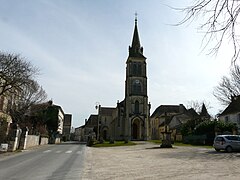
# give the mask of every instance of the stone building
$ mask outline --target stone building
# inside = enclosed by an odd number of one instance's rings
[[[118,112],[118,117],[117,121],[120,121],[115,124],[115,128],[119,128],[121,130],[123,137],[132,140],[145,140],[149,139],[149,126],[150,104],[148,103],[147,82],[147,67],[146,58],[143,54],[143,48],[140,43],[140,40],[138,32],[137,23],[137,19],[135,19],[135,25],[133,37],[132,44],[129,48],[129,55],[126,62],[126,69],[125,92],[125,98],[122,102],[117,104]]]
[[[72,115],[70,114],[64,114],[63,129],[63,136],[65,139],[66,140],[70,140],[70,136],[71,132],[70,133],[71,129],[72,119]]]
[[[178,104],[180,105],[161,105],[157,108],[156,109],[151,116],[150,120],[151,128],[150,132],[151,134],[151,138],[156,140],[163,139],[163,133],[166,127],[169,132],[171,132],[171,140],[174,141],[182,141],[182,137],[181,130],[182,125],[188,122],[189,121],[193,121],[196,125],[199,121],[200,123],[201,115],[197,114],[195,110],[191,108],[192,109],[186,109],[184,105],[182,104]]]
[[[231,102],[226,108],[219,116],[219,120],[227,123],[232,123],[236,124],[238,128],[238,132],[240,132],[240,96],[234,96],[236,97],[232,97]]]

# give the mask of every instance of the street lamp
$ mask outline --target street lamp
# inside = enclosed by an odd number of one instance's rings
[[[96,110],[98,110],[97,123],[97,140],[99,140],[99,122],[100,116],[99,118],[100,114],[100,108],[101,106],[99,102],[96,102],[95,107]]]

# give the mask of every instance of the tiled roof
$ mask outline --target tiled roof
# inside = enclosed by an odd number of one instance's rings
[[[237,96],[233,98],[232,101],[228,106],[220,115],[220,116],[230,114],[236,113],[240,112],[240,96]]]
[[[200,116],[203,117],[209,117],[207,118],[211,117],[208,112],[204,103],[203,102],[201,113],[200,111]]]
[[[86,126],[97,126],[98,121],[97,123],[98,119],[98,115],[92,115],[94,114],[90,115],[90,116],[87,121],[85,125]]]
[[[185,112],[186,110],[186,108],[182,105],[160,105],[153,113],[151,116],[152,117],[156,117],[161,115],[165,113],[180,113],[181,110],[179,109],[181,109],[180,106],[183,106]]]
[[[199,117],[199,114],[192,108],[191,108],[187,110],[187,114],[193,118],[195,118]]]
[[[113,112],[117,109],[115,108],[105,107],[101,107],[100,112],[101,115],[104,116],[112,116]]]

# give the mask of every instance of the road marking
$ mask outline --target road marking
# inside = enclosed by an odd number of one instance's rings
[[[50,151],[52,150],[47,150],[42,153],[45,153],[52,152]]]
[[[68,153],[72,153],[72,151],[66,151],[65,153],[70,154]]]

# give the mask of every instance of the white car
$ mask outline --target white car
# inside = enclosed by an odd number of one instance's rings
[[[225,150],[226,152],[239,151],[240,151],[240,136],[238,135],[217,135],[214,140],[214,142],[213,147],[214,147],[216,151]]]

